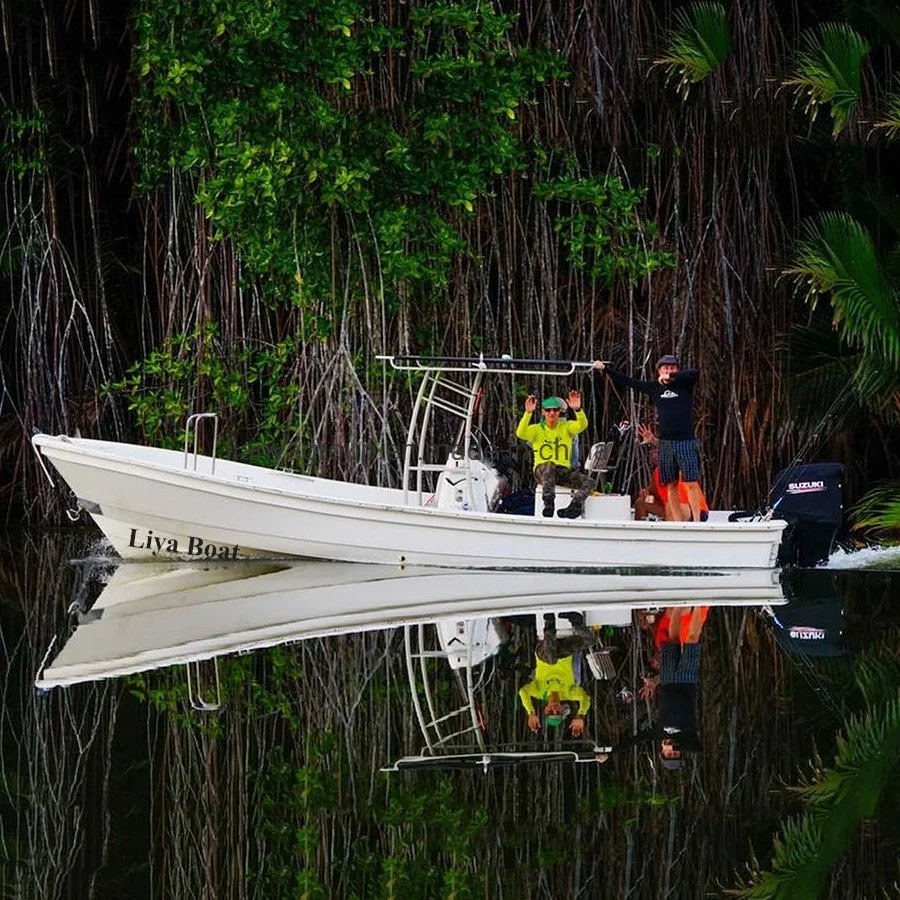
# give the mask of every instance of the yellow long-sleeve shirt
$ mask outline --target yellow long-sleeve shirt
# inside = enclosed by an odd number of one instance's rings
[[[531,412],[524,413],[517,427],[516,436],[530,444],[534,452],[534,467],[549,462],[562,467],[571,468],[573,438],[587,428],[588,422],[584,410],[578,409],[575,420],[563,420],[554,428],[548,428],[544,422],[537,424],[530,424]]]
[[[578,701],[579,705],[578,714],[583,716],[587,713],[591,705],[590,697],[584,689],[576,683],[572,656],[560,658],[556,663],[551,665],[537,658],[534,679],[519,690],[519,696],[525,710],[529,715],[534,713],[533,697],[546,702],[551,692],[557,692],[561,701]]]

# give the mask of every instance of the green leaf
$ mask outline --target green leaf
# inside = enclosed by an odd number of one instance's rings
[[[794,88],[796,98],[806,98],[805,112],[814,120],[820,106],[829,104],[833,123],[833,136],[839,134],[847,125],[860,99],[862,75],[862,63],[870,48],[868,42],[846,23],[829,22],[803,32],[803,50],[798,54],[793,76],[785,81],[785,85]]]
[[[862,350],[865,361],[897,375],[900,370],[900,292],[886,280],[872,237],[868,230],[845,212],[826,212],[805,223],[803,230],[804,236],[797,244],[794,254],[794,264],[784,271],[813,304],[820,295],[829,295],[832,303],[834,325],[848,344]]]
[[[900,754],[900,701],[895,692],[893,699],[849,720],[838,738],[838,751],[832,767],[824,768],[819,764],[813,765],[813,774],[792,791],[804,801],[805,811],[800,817],[786,819],[774,841],[774,854],[769,871],[753,870],[748,883],[725,893],[748,900],[815,900],[822,895],[832,868],[850,846],[860,821],[873,815],[888,786],[896,776],[895,772]]]
[[[856,528],[873,528],[893,530],[900,530],[900,481],[876,487],[866,493],[851,511],[851,517]]]
[[[896,88],[886,95],[884,111],[874,125],[874,129],[881,129],[888,139],[894,140],[900,137],[900,88]]]
[[[731,51],[731,37],[724,6],[716,2],[698,2],[685,9],[676,10],[674,16],[676,25],[667,33],[667,45],[664,55],[654,61],[654,65],[662,66],[670,75],[679,78],[679,89],[685,96],[691,84],[705,80],[725,59]]]

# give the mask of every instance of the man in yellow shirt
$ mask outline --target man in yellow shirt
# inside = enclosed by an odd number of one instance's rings
[[[585,499],[593,488],[593,481],[588,475],[572,469],[572,455],[574,438],[587,428],[587,418],[581,407],[581,394],[572,390],[568,396],[568,405],[577,413],[574,421],[560,420],[567,405],[561,398],[549,397],[542,402],[542,421],[538,424],[531,424],[532,414],[537,406],[537,399],[530,394],[525,402],[525,411],[517,427],[516,436],[530,444],[534,453],[534,475],[537,482],[542,485],[543,501],[543,516],[553,517],[555,505],[555,488],[557,484],[574,488],[574,492],[569,506],[559,511],[558,515],[563,518],[579,518],[583,512]]]
[[[533,733],[540,729],[540,718],[534,707],[534,698],[542,701],[547,725],[561,725],[567,714],[565,702],[571,713],[571,703],[578,702],[578,713],[571,718],[569,726],[573,737],[580,737],[584,729],[584,718],[591,705],[590,696],[576,681],[574,670],[574,653],[589,648],[595,641],[594,633],[585,626],[583,617],[577,613],[565,613],[561,616],[570,620],[575,630],[573,635],[557,639],[554,614],[544,615],[544,638],[537,644],[535,652],[535,669],[532,681],[520,689],[519,696],[528,717],[528,727]]]

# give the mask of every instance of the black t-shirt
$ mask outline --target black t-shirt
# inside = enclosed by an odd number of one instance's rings
[[[619,753],[644,743],[671,739],[679,751],[698,752],[702,749],[698,732],[697,715],[698,684],[659,684],[659,719],[653,727],[618,743],[612,749],[612,753]]]
[[[694,439],[693,420],[693,391],[700,372],[694,369],[684,369],[674,373],[669,384],[661,384],[657,381],[645,381],[632,378],[608,367],[602,370],[606,373],[619,385],[632,388],[648,395],[656,408],[658,417],[660,439],[675,441]]]
[[[675,684],[661,684],[659,688],[660,715],[659,724],[663,730],[670,729],[677,729],[684,732],[697,732],[697,683],[677,683]]]

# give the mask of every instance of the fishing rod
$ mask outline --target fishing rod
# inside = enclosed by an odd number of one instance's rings
[[[836,694],[819,674],[810,656],[801,650],[785,650],[793,666],[807,684],[829,710],[842,723],[846,717],[846,705],[843,699]],[[779,618],[771,606],[766,605],[757,613],[767,617],[771,627],[776,627],[789,639],[789,630]]]
[[[836,412],[838,408],[850,391],[851,383],[847,382],[838,393],[831,405],[797,452],[793,460],[781,473],[781,480],[787,482],[795,471],[800,467],[802,458],[808,454],[812,448],[814,442],[820,439],[820,434],[825,424]],[[773,483],[768,492],[766,506],[767,506],[766,517],[771,518],[786,495],[782,494],[770,507],[769,503],[776,485]]]

